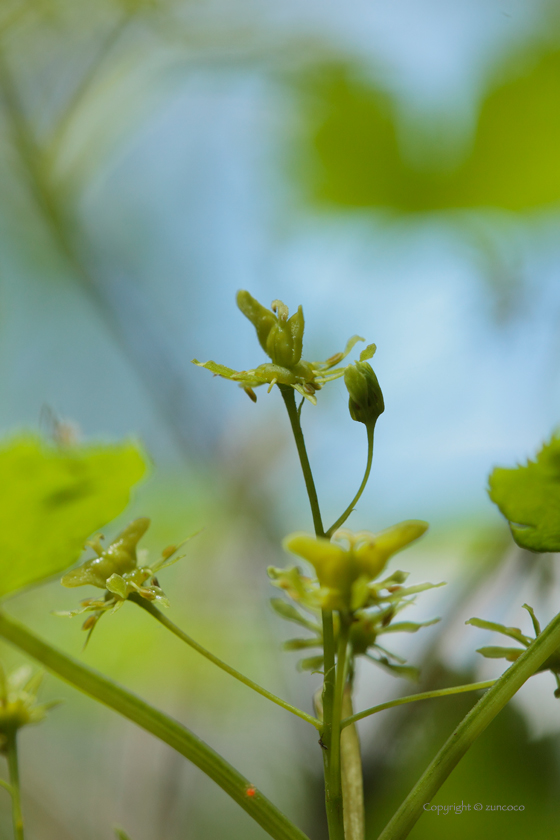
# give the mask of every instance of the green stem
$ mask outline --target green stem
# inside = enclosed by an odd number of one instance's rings
[[[343,720],[341,724],[342,729],[366,717],[381,711],[408,703],[434,698],[478,690],[483,690],[488,688],[495,684],[496,680],[487,681],[425,692],[407,696],[392,700],[369,708]]]
[[[544,663],[560,647],[560,612],[544,630],[483,696],[461,722],[430,764],[411,792],[379,836],[378,840],[403,840],[409,833],[423,812],[423,805],[429,803],[460,760],[477,738],[521,687]]]
[[[336,680],[332,724],[332,738],[331,736],[329,771],[326,780],[326,796],[328,804],[328,817],[330,836],[330,840],[344,840],[343,806],[341,772],[341,722],[346,673],[346,658],[350,628],[350,622],[340,613],[340,624],[336,670]]]
[[[368,451],[366,468],[362,482],[355,496],[350,504],[344,512],[326,532],[326,536],[330,538],[335,531],[343,525],[353,511],[363,492],[367,484],[371,470],[373,454],[374,434],[374,426],[366,426],[368,446]]]
[[[292,823],[257,789],[254,795],[248,796],[246,791],[254,786],[210,747],[185,727],[112,681],[54,648],[17,622],[0,611],[0,636],[43,664],[49,670],[75,687],[124,716],[172,747],[202,770],[230,796],[275,840],[308,840],[304,834]]]
[[[24,836],[23,817],[21,807],[19,772],[17,746],[17,730],[13,729],[7,736],[6,753],[7,757],[11,790],[12,804],[12,815],[15,840],[24,840]]]
[[[287,410],[299,457],[311,508],[315,532],[318,537],[322,537],[325,535],[315,485],[306,449],[302,430],[295,400],[294,390],[290,386],[278,385],[284,401]]]
[[[172,633],[211,662],[247,686],[277,705],[288,711],[309,723],[320,730],[323,724],[316,718],[293,706],[262,687],[255,682],[221,660],[185,633],[150,602],[138,595],[133,594],[128,598],[141,607]]]
[[[323,644],[324,655],[323,710],[323,726],[321,732],[321,739],[323,746],[323,759],[324,765],[326,808],[330,840],[339,840],[343,838],[342,809],[338,812],[329,795],[329,786],[332,775],[331,765],[332,761],[331,753],[335,689],[335,648],[332,610],[322,610]],[[278,385],[286,407],[298,453],[311,509],[316,537],[325,536],[317,494],[303,435],[293,389],[288,386]]]
[[[359,739],[356,725],[349,725],[341,734],[341,769],[342,781],[345,840],[365,840],[365,818],[363,788],[363,774]],[[353,716],[352,697],[352,682],[350,678],[346,683],[343,698],[342,714],[348,717]]]

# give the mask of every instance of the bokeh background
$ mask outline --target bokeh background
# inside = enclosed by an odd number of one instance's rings
[[[411,619],[441,615],[442,622],[396,646],[424,670],[420,688],[365,666],[358,671],[359,708],[408,692],[499,675],[502,664],[484,662],[475,650],[493,638],[463,623],[472,614],[528,629],[527,600],[545,622],[558,610],[559,582],[553,559],[517,550],[485,491],[488,472],[532,456],[560,419],[560,9],[554,0],[285,0],[91,0],[2,0],[0,11],[0,424],[6,434],[24,426],[51,436],[71,421],[85,441],[139,437],[152,460],[151,476],[136,492],[130,511],[105,531],[109,536],[138,512],[153,518],[145,543],[153,552],[204,527],[162,583],[172,602],[171,617],[206,646],[271,689],[309,710],[319,677],[297,673],[295,655],[280,650],[289,631],[271,611],[266,566],[285,563],[279,540],[289,531],[312,527],[280,394],[261,391],[255,407],[237,387],[190,365],[194,356],[245,370],[264,361],[252,327],[235,308],[235,292],[244,287],[267,305],[276,297],[306,312],[305,357],[326,359],[356,332],[379,346],[374,365],[385,394],[386,412],[378,423],[373,478],[350,524],[376,531],[404,518],[428,519],[432,528],[421,544],[391,564],[411,571],[413,580],[447,580],[448,586],[423,595]],[[24,800],[30,840],[101,840],[120,823],[134,840],[258,840],[266,836],[225,794],[169,749],[49,676],[43,696],[66,701],[42,725],[21,735]],[[234,763],[316,840],[326,838],[322,799],[322,760],[313,730],[236,683],[130,608],[102,621],[85,652],[79,625],[50,614],[75,605],[76,595],[53,582],[12,599],[7,609],[58,645],[134,689],[182,721]],[[426,814],[411,833],[411,838],[553,837],[559,822],[560,707],[551,675],[536,676],[489,728],[442,789],[435,802],[525,805],[523,813]],[[360,724],[371,840],[475,698],[465,695],[384,712]],[[365,434],[349,417],[341,381],[320,392],[318,407],[304,406],[303,422],[326,520],[336,517],[355,492],[365,465]],[[0,791],[0,836],[11,838],[8,795]],[[1,646],[7,664],[20,662],[14,651]]]

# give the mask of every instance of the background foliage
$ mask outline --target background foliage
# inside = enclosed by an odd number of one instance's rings
[[[280,7],[265,0],[67,3],[63,0],[6,0],[0,11],[0,422],[6,435],[23,426],[55,439],[69,418],[85,438],[107,444],[134,434],[155,460],[150,480],[138,488],[127,514],[104,530],[109,538],[134,514],[153,518],[145,543],[153,552],[205,527],[164,581],[174,620],[211,649],[271,689],[308,708],[315,678],[295,673],[293,654],[280,654],[281,625],[267,605],[266,565],[282,563],[278,540],[288,531],[310,527],[301,483],[278,396],[261,394],[256,407],[235,387],[200,375],[190,358],[219,358],[238,370],[258,364],[255,336],[232,306],[237,289],[305,308],[307,356],[324,359],[355,332],[377,343],[376,368],[388,406],[377,429],[374,477],[351,523],[375,531],[403,518],[429,519],[432,531],[411,557],[423,579],[447,579],[449,586],[426,596],[421,620],[439,612],[444,621],[416,640],[410,658],[424,667],[421,689],[498,674],[501,666],[476,656],[482,635],[462,623],[473,614],[530,629],[520,604],[530,602],[544,621],[556,611],[558,579],[552,557],[538,559],[516,546],[485,492],[488,472],[534,456],[560,419],[558,242],[559,24],[556,3],[521,0],[406,0],[381,4],[289,2]],[[45,693],[67,700],[43,726],[22,735],[22,776],[32,838],[107,838],[117,822],[136,840],[261,836],[261,832],[200,774],[146,736],[50,679]],[[168,710],[217,747],[317,840],[323,835],[320,753],[313,734],[214,670],[127,606],[99,627],[83,658]],[[422,818],[411,837],[452,835],[547,835],[557,823],[558,703],[550,674],[535,677],[445,785],[437,801],[526,804],[523,817],[488,814]],[[361,725],[373,837],[424,761],[442,743],[471,700],[462,697],[436,705],[387,712]],[[353,494],[366,457],[339,382],[303,419],[327,519]],[[75,656],[84,642],[77,625],[49,614],[75,606],[75,595],[54,582],[11,599],[8,609]],[[359,704],[366,706],[407,690],[406,683],[365,671],[359,674]],[[0,833],[9,831],[9,802],[3,802]],[[2,515],[9,524],[9,490]]]

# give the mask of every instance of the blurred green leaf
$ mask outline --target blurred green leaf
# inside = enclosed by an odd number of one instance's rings
[[[459,129],[453,116],[438,125],[437,137],[426,116],[424,126],[418,122],[417,135],[407,138],[407,146],[419,149],[414,164],[402,152],[398,136],[406,129],[398,123],[396,106],[389,95],[361,76],[357,68],[342,64],[323,65],[307,78],[303,88],[307,95],[304,134],[308,166],[300,170],[310,189],[311,196],[316,203],[346,207],[387,207],[402,213],[438,211],[460,208],[493,207],[513,211],[526,211],[560,202],[560,51],[526,53],[510,57],[493,81],[489,80],[477,115],[472,140],[453,168],[444,150],[455,146]]]
[[[473,145],[468,158],[457,175],[460,184],[454,206],[492,206],[514,211],[524,211],[558,202],[560,198],[560,52],[553,52],[514,56],[502,73],[502,81],[487,93],[480,110]]]
[[[437,623],[442,619],[436,618],[434,619],[419,623],[413,622],[399,622],[390,624],[386,627],[382,628],[379,633],[405,632],[416,633],[419,629],[433,625]]]
[[[382,668],[395,676],[406,678],[414,682],[418,682],[420,677],[420,673],[419,669],[413,666],[410,666],[395,664],[391,662],[384,656],[380,658],[369,656],[368,658]]]
[[[303,659],[298,662],[298,668],[303,671],[319,672],[323,666],[324,662],[324,657],[321,655]]]
[[[512,535],[519,546],[537,552],[560,552],[560,436],[554,436],[551,441],[543,446],[535,460],[512,469],[498,468],[494,469],[489,478],[489,495],[509,521]]]
[[[78,560],[88,536],[115,518],[128,504],[131,488],[144,474],[146,466],[142,455],[135,443],[61,448],[46,443],[36,436],[24,435],[10,440],[0,448],[0,473],[2,480],[0,491],[0,596],[6,595],[64,570]]]
[[[283,649],[287,651],[293,651],[322,646],[322,639],[317,637],[313,638],[305,639],[298,638],[287,641],[283,643]]]
[[[317,623],[306,618],[292,605],[280,598],[272,598],[270,601],[271,606],[277,614],[286,620],[297,623],[306,628],[316,632],[320,629]]]
[[[493,622],[477,618],[472,618],[465,622],[465,623],[481,629],[485,629],[500,633],[510,637],[520,642],[526,646],[531,643],[532,639],[524,635],[519,628],[509,627]]]
[[[516,661],[523,652],[523,650],[519,648],[510,648],[495,646],[488,646],[477,649],[477,653],[481,654],[487,658],[503,658],[511,662]]]

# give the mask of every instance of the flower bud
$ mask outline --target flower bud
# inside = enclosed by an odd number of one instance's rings
[[[367,426],[374,426],[378,418],[384,411],[385,407],[382,392],[375,374],[370,364],[366,362],[356,361],[353,365],[349,365],[346,369],[344,375],[345,384],[349,393],[349,411],[353,420],[363,423]]]

